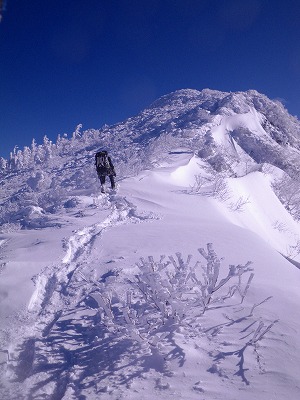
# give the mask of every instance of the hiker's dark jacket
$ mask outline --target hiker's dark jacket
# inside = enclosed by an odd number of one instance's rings
[[[97,172],[98,176],[108,176],[112,175],[114,176],[116,175],[113,163],[112,162],[110,157],[108,155],[107,157],[109,164],[109,168],[104,166],[98,166],[97,168]],[[96,164],[96,160],[97,154],[95,157],[95,166]]]

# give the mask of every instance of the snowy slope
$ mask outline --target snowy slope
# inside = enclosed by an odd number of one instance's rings
[[[1,272],[1,343],[2,359],[1,398],[43,399],[124,399],[152,399],[163,396],[168,399],[268,399],[298,398],[300,391],[298,375],[300,362],[299,315],[299,270],[280,254],[299,232],[299,225],[294,222],[270,189],[268,177],[257,171],[244,177],[228,180],[234,196],[248,196],[249,200],[242,211],[232,211],[233,198],[223,201],[193,192],[183,180],[192,181],[201,160],[184,151],[173,151],[168,162],[152,171],[144,171],[136,177],[123,180],[117,193],[79,197],[81,203],[67,215],[61,215],[61,229],[49,227],[43,230],[30,230],[1,235],[2,258],[5,264]],[[225,277],[229,265],[245,264],[251,260],[255,275],[242,305],[237,294],[225,303],[217,303],[202,316],[199,307],[187,311],[187,315],[178,323],[174,317],[157,328],[156,336],[161,338],[159,345],[149,345],[145,335],[142,340],[121,315],[115,320],[117,329],[104,319],[103,304],[109,291],[112,295],[111,300],[120,314],[123,307],[117,305],[132,288],[128,282],[134,280],[138,270],[136,263],[143,257],[153,256],[157,261],[162,254],[173,255],[180,251],[184,259],[192,253],[194,262],[201,257],[197,249],[211,242],[219,257],[225,257],[221,262],[221,276]],[[285,221],[286,229],[277,230],[273,223],[277,221]],[[253,340],[260,325],[259,335],[270,327],[260,340]]]
[[[78,126],[70,139],[61,136],[55,144],[45,138],[44,143],[12,153],[10,160],[0,159],[1,194],[0,199],[0,399],[66,399],[168,399],[243,400],[298,399],[300,392],[299,376],[300,354],[299,323],[300,243],[300,204],[299,181],[300,123],[279,104],[254,91],[228,93],[206,89],[202,91],[181,90],[163,97],[136,116],[114,126],[84,131]],[[112,155],[117,171],[118,189],[101,196],[93,163],[95,150],[106,147]]]

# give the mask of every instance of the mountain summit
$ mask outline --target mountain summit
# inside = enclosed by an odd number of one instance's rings
[[[24,204],[34,204],[49,215],[61,204],[62,198],[66,201],[81,191],[93,191],[97,184],[94,172],[93,160],[94,154],[99,148],[105,148],[112,154],[117,168],[119,179],[136,174],[146,168],[153,168],[168,158],[169,152],[179,147],[183,147],[195,154],[217,172],[223,172],[230,176],[239,176],[268,164],[279,168],[291,178],[297,176],[300,168],[300,121],[290,115],[280,102],[271,100],[254,90],[230,93],[207,89],[201,91],[185,89],[163,96],[139,114],[113,126],[105,126],[99,130],[91,129],[82,131],[82,126],[78,125],[71,138],[59,136],[56,143],[52,143],[46,136],[41,146],[33,140],[32,146],[11,153],[10,160],[0,159],[0,174],[5,195],[2,200],[0,215],[1,223],[17,221],[24,227],[27,223],[24,215]]]

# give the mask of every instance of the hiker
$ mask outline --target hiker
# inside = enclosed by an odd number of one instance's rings
[[[95,158],[95,163],[98,176],[100,180],[101,186],[101,192],[103,193],[105,192],[104,187],[106,176],[109,176],[110,181],[111,185],[111,189],[115,189],[115,182],[114,178],[116,175],[113,163],[112,163],[111,159],[108,155],[107,151],[100,151],[96,153]]]

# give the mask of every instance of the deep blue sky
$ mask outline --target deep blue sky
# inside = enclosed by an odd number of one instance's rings
[[[0,156],[7,157],[14,146],[30,145],[33,137],[41,144],[44,135],[55,141],[58,134],[72,133],[78,123],[83,123],[83,129],[98,128],[105,124],[113,124],[136,114],[157,98],[172,91],[185,88],[199,89],[208,88],[226,91],[256,89],[271,98],[281,98],[291,114],[300,116],[300,0],[83,0],[7,0],[7,5],[0,28]]]

